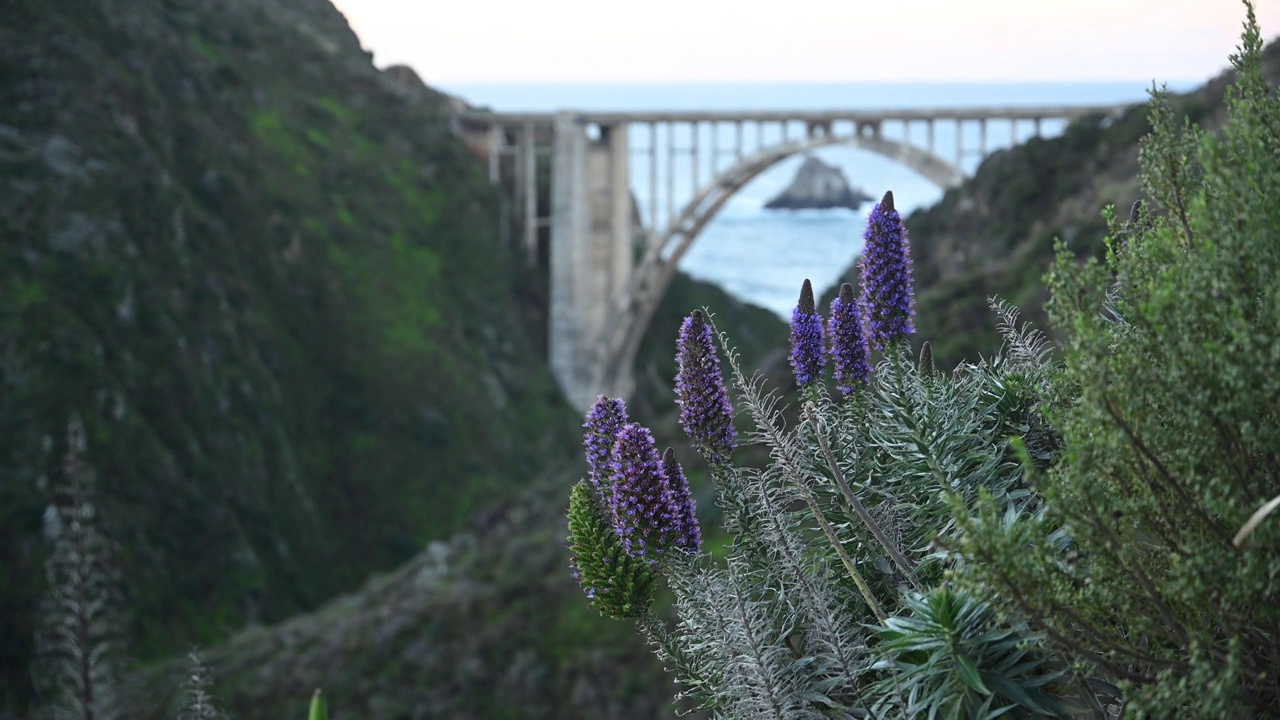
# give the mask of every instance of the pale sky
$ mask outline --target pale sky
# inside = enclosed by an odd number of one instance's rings
[[[1199,81],[1219,72],[1238,43],[1245,7],[1237,0],[652,0],[626,3],[608,0],[334,0],[379,66],[407,63],[429,84],[508,82],[680,82],[1078,81]],[[1265,39],[1280,35],[1280,0],[1254,0]]]

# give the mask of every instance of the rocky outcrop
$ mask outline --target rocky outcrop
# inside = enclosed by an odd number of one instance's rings
[[[372,579],[360,589],[274,627],[250,629],[203,655],[216,680],[212,692],[228,716],[240,720],[297,717],[314,688],[323,688],[334,717],[475,720],[518,718],[670,720],[675,717],[671,681],[630,622],[601,619],[570,576],[567,565],[564,508],[571,468],[544,476],[523,496],[476,515],[465,529],[444,541],[437,541],[399,569]],[[140,685],[138,720],[175,718],[186,664],[177,661],[149,672]]]
[[[858,189],[852,188],[840,168],[825,163],[816,157],[808,154],[788,188],[764,205],[768,209],[815,209],[846,208],[855,210],[874,199]]]

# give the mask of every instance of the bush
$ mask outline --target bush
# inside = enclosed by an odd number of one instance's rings
[[[637,587],[639,595],[610,599],[610,607],[624,607],[682,683],[687,703],[733,718],[1280,717],[1280,525],[1259,513],[1233,543],[1250,514],[1280,491],[1280,229],[1280,100],[1259,74],[1260,35],[1250,6],[1226,128],[1217,138],[1175,121],[1162,92],[1152,91],[1152,133],[1142,146],[1143,180],[1156,209],[1120,223],[1108,209],[1107,260],[1080,265],[1063,249],[1051,278],[1051,317],[1071,338],[1057,361],[1039,332],[1018,324],[1016,310],[992,301],[1006,344],[991,358],[940,374],[926,351],[914,362],[906,338],[913,330],[907,235],[889,195],[874,209],[862,265],[862,298],[843,287],[827,327],[806,284],[793,317],[791,361],[800,390],[800,422],[787,428],[778,395],[744,372],[709,316],[694,313],[681,331],[677,386],[684,428],[711,470],[730,543],[721,560],[672,538],[687,537],[688,493],[680,468],[651,449],[637,455],[628,432],[594,421],[622,401],[602,397],[586,426],[592,475],[575,490],[576,506],[597,509],[593,533],[570,529],[576,564],[622,551],[630,561],[592,564],[596,575],[648,565],[674,592],[675,626],[654,614],[649,585],[593,576],[586,589]],[[754,423],[744,440],[768,448],[766,468],[735,467],[730,402],[712,337],[718,337],[739,406]],[[829,353],[837,381],[834,395],[822,377]],[[647,538],[635,553],[627,538]]]
[[[1280,527],[1260,525],[1248,547],[1236,548],[1232,537],[1253,511],[1280,489],[1280,227],[1280,100],[1259,74],[1260,37],[1251,10],[1240,54],[1232,58],[1240,76],[1228,98],[1229,121],[1219,137],[1176,124],[1162,92],[1152,92],[1153,132],[1142,145],[1144,184],[1161,211],[1118,224],[1111,215],[1107,260],[1078,266],[1063,249],[1050,278],[1052,320],[1071,331],[1059,391],[1071,390],[1072,404],[1056,417],[1066,454],[1054,469],[1035,478],[1035,489],[1046,498],[1047,513],[1003,523],[998,501],[988,499],[966,523],[969,531],[961,545],[971,566],[970,585],[996,588],[1008,609],[1048,633],[1066,657],[1118,680],[1136,717],[1275,717],[1280,711]],[[1055,531],[1069,538],[1065,550],[1042,540]]]

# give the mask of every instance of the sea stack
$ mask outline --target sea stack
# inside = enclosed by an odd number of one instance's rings
[[[807,155],[791,184],[780,194],[772,199],[764,206],[768,209],[810,209],[845,208],[855,210],[874,199],[860,190],[852,188],[840,168],[825,163],[813,155]]]

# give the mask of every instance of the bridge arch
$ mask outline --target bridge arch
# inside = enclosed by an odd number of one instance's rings
[[[908,167],[943,189],[958,185],[965,177],[960,169],[934,153],[908,143],[859,132],[852,135],[833,136],[827,133],[770,147],[740,161],[720,173],[696,192],[660,235],[654,234],[635,272],[629,289],[617,301],[606,325],[607,335],[597,347],[594,386],[629,391],[637,352],[658,307],[674,279],[678,264],[705,228],[731,198],[749,182],[787,158],[822,147],[842,145],[865,150],[890,158]]]

